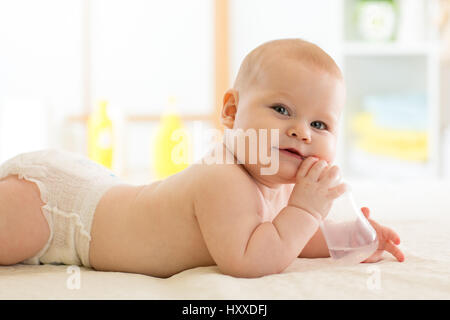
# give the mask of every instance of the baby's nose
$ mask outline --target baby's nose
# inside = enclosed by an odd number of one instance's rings
[[[311,137],[309,131],[306,129],[294,128],[290,128],[288,131],[288,136],[295,138],[300,139],[307,143],[310,143],[311,141]]]

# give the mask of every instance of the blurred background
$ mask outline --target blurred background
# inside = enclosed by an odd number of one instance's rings
[[[19,153],[45,148],[60,148],[82,154],[108,167],[130,183],[147,183],[185,169],[186,164],[171,162],[170,156],[174,151],[191,163],[203,155],[213,138],[207,133],[223,129],[218,121],[223,92],[231,85],[243,58],[253,48],[266,41],[278,38],[298,37],[318,44],[334,58],[343,71],[347,83],[348,99],[341,130],[337,160],[348,179],[366,181],[450,181],[450,3],[446,0],[166,0],[0,0],[0,163]],[[180,147],[181,136],[173,137],[171,133],[183,127],[187,138]]]

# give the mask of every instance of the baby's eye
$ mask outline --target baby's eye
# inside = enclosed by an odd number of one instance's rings
[[[311,123],[311,126],[317,129],[321,130],[325,130],[327,129],[327,125],[321,121],[315,121]]]
[[[271,108],[273,109],[277,112],[284,115],[289,115],[289,113],[287,109],[284,106],[278,105],[274,106]]]

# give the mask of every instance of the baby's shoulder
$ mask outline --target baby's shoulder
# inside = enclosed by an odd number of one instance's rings
[[[257,187],[251,177],[237,164],[199,164],[196,170],[196,189],[202,190],[203,193],[206,190],[219,192],[222,194],[229,193],[254,194]]]
[[[231,164],[224,165],[218,164],[214,164],[199,168],[198,182],[193,191],[194,206],[195,214],[199,217],[205,217],[205,215],[211,217],[226,217],[231,218],[238,214],[246,215],[260,212],[261,206],[256,184],[247,174],[243,173],[241,169]]]
[[[236,161],[226,147],[222,144],[218,144],[216,147],[211,149],[209,153],[200,160],[195,163],[195,169],[196,189],[200,191],[199,196],[203,197],[204,194],[208,194],[213,197],[234,197],[239,194],[249,197],[254,196],[257,192],[257,187],[253,179],[243,166]]]
[[[228,181],[231,182],[236,183],[238,182],[242,184],[254,185],[254,184],[248,174],[239,165],[235,164],[218,164],[202,164],[198,166],[197,170],[197,174],[200,180],[204,183],[213,183],[217,185],[222,184]]]

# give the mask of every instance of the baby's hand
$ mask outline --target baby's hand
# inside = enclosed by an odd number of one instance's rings
[[[405,259],[403,252],[396,246],[400,244],[400,239],[397,233],[391,229],[387,227],[381,225],[371,219],[369,219],[370,211],[366,206],[360,209],[369,222],[375,230],[377,234],[378,238],[378,248],[370,257],[366,259],[363,263],[367,263],[376,262],[380,260],[382,255],[385,250],[390,253],[400,262],[404,261]]]
[[[337,198],[348,190],[345,182],[334,187],[333,186],[339,174],[339,168],[336,166],[329,167],[326,161],[318,159],[314,157],[308,157],[302,161],[298,170],[296,177],[296,182],[288,202],[288,206],[296,207],[304,210],[316,217],[317,219],[322,220],[327,216],[332,204],[333,200]]]

